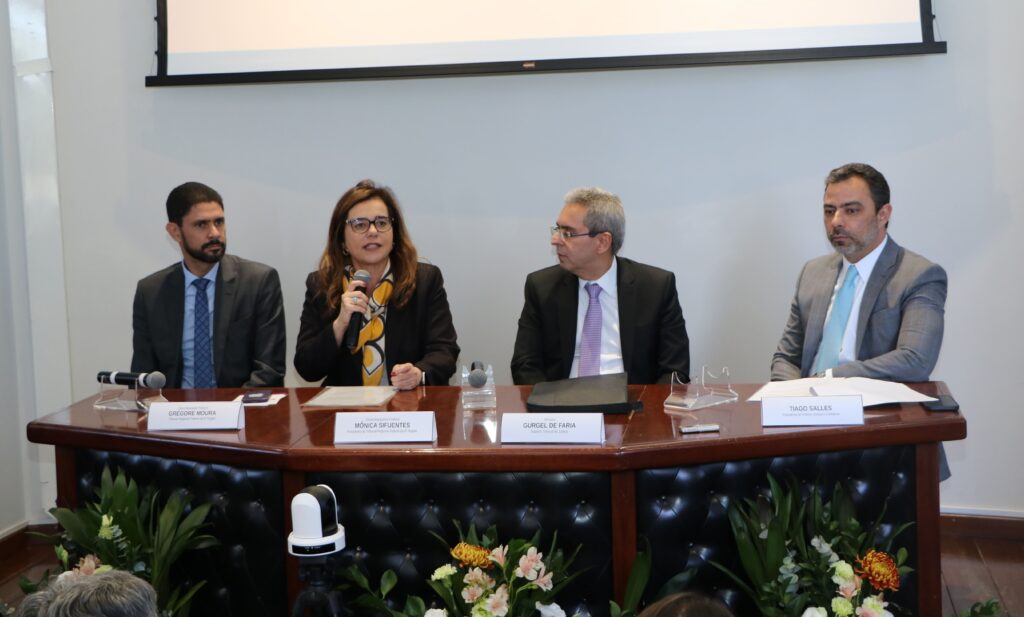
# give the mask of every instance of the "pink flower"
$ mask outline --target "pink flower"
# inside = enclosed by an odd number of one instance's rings
[[[500,566],[504,566],[508,550],[508,545],[503,545],[497,547],[490,552],[489,559],[496,563]]]
[[[851,599],[860,591],[862,578],[855,576],[852,582],[839,585],[838,590],[841,596],[847,599]]]
[[[80,559],[78,564],[75,569],[82,575],[93,575],[101,565],[99,558],[94,554],[90,554]]]
[[[496,617],[504,617],[508,611],[508,593],[506,585],[503,584],[492,594],[486,598],[484,605],[487,610]]]
[[[520,558],[518,567],[514,573],[516,576],[525,578],[532,581],[536,578],[538,570],[543,567],[542,558],[543,554],[538,552],[535,547],[530,547],[527,552]]]
[[[461,595],[464,600],[467,604],[473,604],[482,597],[484,590],[483,588],[476,586],[467,586],[462,590]]]
[[[463,580],[464,583],[470,586],[475,586],[486,589],[494,588],[495,581],[478,567],[468,571]]]
[[[552,572],[545,572],[545,568],[542,563],[535,582],[535,583],[539,588],[545,591],[549,591],[553,588],[552,579]]]

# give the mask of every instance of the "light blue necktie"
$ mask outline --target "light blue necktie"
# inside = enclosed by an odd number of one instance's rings
[[[839,355],[847,324],[851,311],[854,299],[858,272],[852,263],[848,269],[842,285],[835,297],[828,322],[825,327],[812,373],[817,374],[838,365]]]
[[[210,333],[210,318],[208,301],[207,286],[210,281],[199,277],[191,283],[196,287],[195,303],[194,305],[193,388],[212,388],[216,387],[213,368],[212,343]]]

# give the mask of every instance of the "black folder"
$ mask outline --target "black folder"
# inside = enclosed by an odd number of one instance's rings
[[[628,379],[626,373],[591,376],[547,382],[542,382],[535,385],[527,401],[527,410],[531,412],[548,412],[571,413],[575,412],[626,413],[640,407],[638,403],[631,403],[628,399]]]

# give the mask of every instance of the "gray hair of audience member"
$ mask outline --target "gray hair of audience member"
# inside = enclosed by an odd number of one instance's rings
[[[78,575],[61,577],[51,583],[46,589],[27,596],[20,606],[15,617],[157,617],[157,596],[152,586],[147,582],[122,570],[112,570],[88,575]]]
[[[719,600],[694,592],[684,592],[670,595],[648,606],[639,613],[638,617],[734,617],[729,608]]]
[[[608,232],[612,235],[611,253],[616,256],[623,244],[625,236],[625,217],[620,198],[616,195],[599,187],[582,187],[570,191],[564,198],[564,204],[577,204],[587,209],[584,219],[584,223],[590,232]]]

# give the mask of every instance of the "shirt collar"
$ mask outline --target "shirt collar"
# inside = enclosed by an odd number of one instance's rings
[[[579,287],[582,291],[587,283],[594,282],[598,284],[601,288],[603,293],[613,298],[617,297],[617,258],[613,258],[611,266],[603,275],[594,281],[588,281],[578,277]]]
[[[193,282],[199,278],[186,267],[184,260],[181,263],[185,279],[185,287],[188,288]],[[201,277],[215,283],[219,269],[220,262],[217,262],[206,275]]]
[[[839,277],[842,278],[851,265],[856,265],[858,275],[862,281],[866,282],[870,277],[877,262],[888,241],[887,233],[882,242],[882,243],[855,264],[851,264],[844,256],[843,259],[843,267]]]

